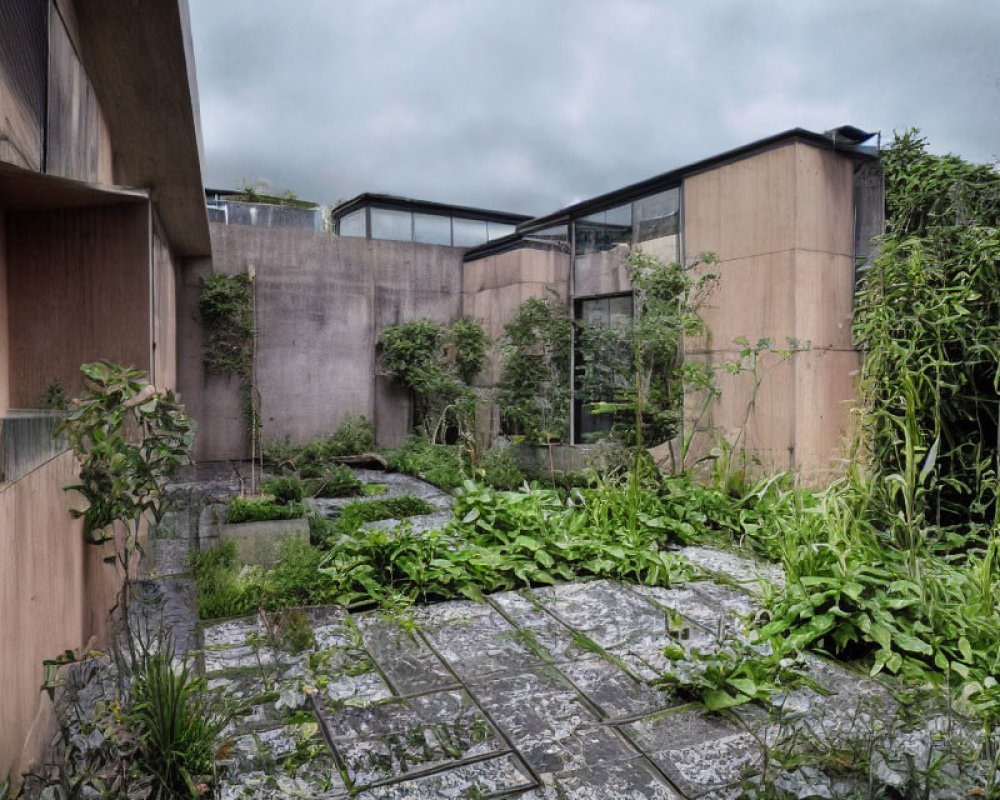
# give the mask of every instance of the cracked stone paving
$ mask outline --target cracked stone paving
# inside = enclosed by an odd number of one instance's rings
[[[222,735],[232,742],[222,766],[221,798],[457,798],[518,796],[527,800],[566,798],[733,798],[761,766],[765,751],[781,734],[766,708],[749,704],[730,716],[715,714],[651,683],[666,665],[663,650],[679,614],[689,640],[707,648],[724,631],[741,631],[758,608],[762,587],[782,581],[780,569],[706,547],[689,547],[679,551],[703,571],[704,578],[663,588],[594,581],[490,595],[484,604],[465,599],[414,608],[394,616],[371,610],[355,613],[331,606],[304,609],[315,643],[297,655],[281,650],[259,617],[198,623],[186,558],[209,522],[204,510],[239,488],[225,475],[201,472],[199,481],[175,486],[176,507],[164,524],[168,538],[154,538],[141,585],[144,599],[204,672],[211,689],[239,703],[243,711]],[[810,656],[810,674],[822,691],[802,687],[775,701],[792,712],[789,725],[832,742],[845,741],[893,711],[896,702],[885,685]],[[438,509],[422,526],[439,525],[447,518],[448,496],[411,477],[391,475],[390,493],[417,493]],[[835,781],[805,767],[786,779],[818,782],[812,797],[835,797]],[[900,734],[898,746],[920,756],[929,736]]]

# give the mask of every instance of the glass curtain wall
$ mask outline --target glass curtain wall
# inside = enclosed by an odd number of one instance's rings
[[[680,259],[680,188],[676,187],[576,219],[572,222],[575,238],[573,265],[575,303],[574,308],[577,324],[574,357],[573,437],[576,444],[592,441],[608,433],[613,425],[612,415],[592,413],[594,403],[612,401],[630,375],[631,348],[628,344],[634,310],[629,284],[627,258],[632,247],[671,263]]]

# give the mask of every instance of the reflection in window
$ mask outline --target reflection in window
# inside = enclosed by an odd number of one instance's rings
[[[365,209],[359,209],[340,218],[338,225],[338,235],[346,237],[364,237],[367,235],[365,219]]]
[[[459,247],[466,247],[480,245],[488,240],[487,223],[483,220],[476,220],[457,218],[453,218],[454,246]]]
[[[611,431],[615,414],[594,414],[593,409],[594,403],[614,401],[627,391],[631,377],[632,349],[630,333],[633,321],[633,295],[618,295],[582,300],[576,303],[577,328],[575,333],[574,414],[575,423],[574,442],[586,442],[601,438]]]
[[[575,222],[576,240],[576,255],[584,255],[607,251],[622,243],[628,245],[631,241],[632,212],[631,205],[624,205],[581,218]]]
[[[661,193],[643,198],[636,202],[636,218],[637,238],[639,245],[645,252],[657,256],[667,262],[679,261],[679,223],[680,191],[677,187]]]
[[[371,213],[372,238],[385,240],[408,241],[412,240],[413,233],[412,228],[412,214],[408,211],[372,208]]]
[[[414,241],[421,243],[447,245],[451,245],[451,218],[446,216],[414,213]]]

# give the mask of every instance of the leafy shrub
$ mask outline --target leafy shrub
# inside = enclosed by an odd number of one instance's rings
[[[387,519],[404,519],[408,517],[433,513],[434,508],[424,500],[407,495],[401,497],[350,503],[344,506],[335,524],[336,531],[343,533],[354,532],[366,523]]]
[[[308,495],[314,497],[331,498],[357,496],[363,494],[366,485],[357,479],[351,469],[344,465],[334,465],[325,469],[319,477],[306,479],[305,484],[305,490]]]
[[[292,606],[327,603],[331,601],[329,577],[318,570],[324,553],[318,549],[298,540],[288,539],[280,546],[278,563],[265,575],[263,604],[269,608],[276,608]]]
[[[227,723],[227,718],[210,704],[204,680],[191,674],[186,664],[176,670],[169,655],[156,653],[146,656],[132,679],[130,703],[127,713],[128,723],[135,732],[138,743],[135,764],[143,772],[151,776],[154,782],[148,797],[152,800],[170,800],[181,797],[198,797],[202,793],[195,787],[199,777],[213,774],[216,739]]]
[[[479,466],[482,471],[482,479],[484,483],[497,489],[506,490],[513,490],[525,483],[526,477],[512,452],[508,449],[490,449],[482,455],[479,462]]]
[[[465,470],[459,450],[453,446],[431,444],[425,440],[411,436],[402,447],[384,452],[387,464],[392,469],[418,477],[445,490],[451,490],[460,486],[466,477]]]
[[[513,432],[524,435],[527,441],[534,443],[546,443],[553,440],[567,441],[569,430],[570,366],[572,346],[572,323],[562,301],[531,298],[522,303],[516,316],[505,325],[502,371],[497,398],[505,425]]]
[[[283,505],[288,505],[301,502],[303,498],[304,490],[302,481],[292,475],[262,482],[261,487],[261,492],[273,496],[276,504]]]
[[[226,520],[228,524],[263,521],[295,519],[303,517],[306,513],[305,507],[296,503],[282,505],[267,498],[238,497],[231,499],[227,507]]]
[[[235,541],[225,540],[214,548],[197,552],[192,555],[191,562],[198,591],[198,616],[203,619],[214,619],[246,614],[257,610],[259,597],[240,579]]]
[[[323,477],[324,473],[336,465],[332,460],[339,457],[362,454],[373,450],[375,446],[374,427],[363,415],[357,417],[346,413],[337,429],[329,436],[313,440],[303,445],[272,443],[266,446],[264,453],[267,463],[280,469],[297,473],[304,478],[314,478]]]

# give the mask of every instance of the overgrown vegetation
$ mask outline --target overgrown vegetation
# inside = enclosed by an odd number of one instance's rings
[[[255,333],[253,313],[254,283],[250,273],[225,274],[215,273],[200,280],[199,310],[203,329],[204,365],[207,373],[239,378],[248,434],[256,442],[260,432],[259,403],[253,392],[252,380],[255,346]]]
[[[457,429],[459,436],[471,437],[475,415],[475,397],[468,385],[481,368],[485,360],[486,337],[481,325],[475,320],[464,318],[455,322],[450,328],[430,320],[417,320],[387,326],[379,336],[379,368],[382,373],[409,389],[413,400],[414,424],[432,443],[442,441],[451,427]]]
[[[569,441],[570,371],[572,343],[572,322],[563,303],[557,299],[531,298],[522,303],[516,315],[504,326],[503,366],[496,398],[507,431],[523,436],[528,443],[546,444],[555,441]]]
[[[679,433],[685,389],[708,387],[712,382],[711,370],[705,365],[693,362],[685,363],[683,357],[683,338],[706,335],[707,329],[698,311],[717,283],[717,275],[707,270],[716,260],[708,253],[690,265],[668,264],[653,256],[636,251],[629,255],[628,262],[633,294],[634,317],[621,328],[585,324],[578,321],[579,395],[594,413],[610,415],[612,423],[609,433],[634,447],[652,446],[669,440]]]

